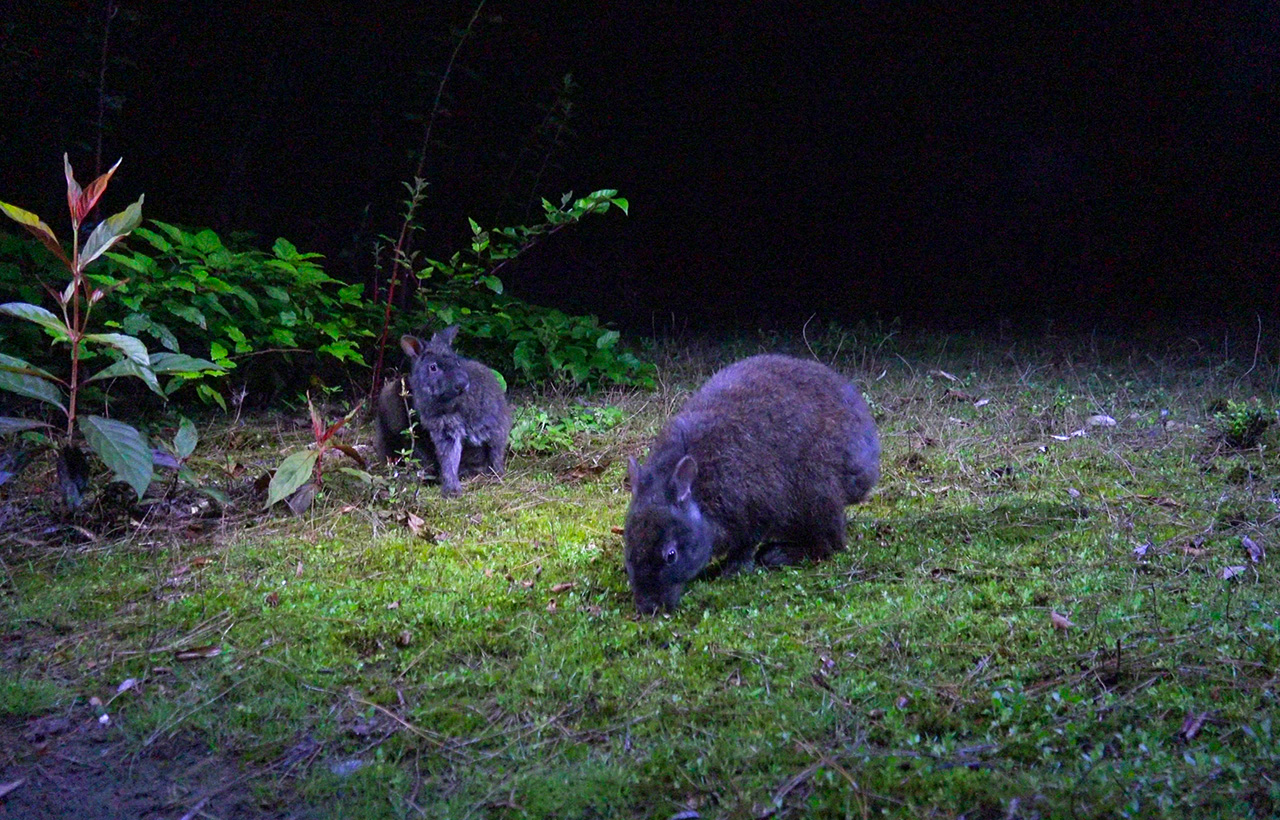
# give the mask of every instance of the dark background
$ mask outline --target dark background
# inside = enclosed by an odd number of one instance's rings
[[[1131,326],[1208,317],[1270,321],[1280,306],[1280,212],[1276,85],[1280,60],[1280,2],[1168,3],[1050,10],[1028,3],[489,2],[458,52],[436,117],[424,175],[430,184],[419,245],[429,255],[448,254],[466,240],[468,215],[485,225],[524,223],[538,214],[537,198],[612,186],[632,201],[631,216],[612,213],[560,234],[503,276],[515,293],[639,329],[797,326],[810,316],[845,321],[879,318],[951,326]],[[68,150],[82,184],[92,178],[101,130],[103,164],[125,157],[106,202],[115,211],[145,192],[148,217],[287,239],[327,255],[330,273],[352,281],[371,281],[376,236],[395,233],[437,88],[474,3],[120,2],[103,57],[105,1],[53,3],[0,2],[0,198],[38,212],[65,234],[60,155]],[[547,118],[569,73],[576,85],[566,129]],[[100,87],[108,94],[99,130]]]

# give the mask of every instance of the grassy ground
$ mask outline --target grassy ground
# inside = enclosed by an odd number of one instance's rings
[[[206,423],[194,467],[241,499],[225,517],[174,504],[116,528],[34,527],[45,496],[8,497],[0,628],[0,790],[0,816],[236,817],[629,818],[1273,816],[1280,801],[1280,726],[1274,727],[1280,605],[1272,559],[1251,562],[1243,539],[1280,550],[1280,438],[1273,427],[1254,447],[1230,447],[1217,432],[1213,411],[1252,396],[1274,409],[1278,380],[1274,350],[1178,338],[1119,344],[1095,338],[1012,341],[829,333],[811,343],[818,357],[857,377],[877,414],[885,447],[882,485],[850,514],[849,550],[830,562],[693,584],[674,616],[637,618],[622,569],[625,456],[640,455],[666,416],[719,364],[763,349],[805,350],[794,339],[656,347],[660,387],[651,393],[517,395],[527,425],[504,482],[472,481],[458,500],[385,472],[372,484],[333,469],[315,505],[302,517],[257,513],[246,483],[308,437],[300,425],[275,419]],[[622,409],[592,421],[581,405]]]

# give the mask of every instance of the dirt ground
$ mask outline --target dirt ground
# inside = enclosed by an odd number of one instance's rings
[[[25,721],[0,721],[0,793],[0,820],[117,820],[170,820],[208,818],[223,820],[309,820],[319,814],[307,808],[262,806],[256,799],[251,778],[234,762],[208,752],[208,746],[186,737],[161,741],[139,752],[110,725],[102,725],[93,710],[86,705],[69,714],[50,715]]]

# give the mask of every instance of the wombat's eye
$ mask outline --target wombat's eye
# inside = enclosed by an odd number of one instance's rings
[[[431,373],[436,373],[439,369],[437,363],[432,362],[428,364],[428,371]]]
[[[678,557],[678,551],[676,545],[668,545],[664,552],[664,557],[665,563],[669,565],[675,562]]]

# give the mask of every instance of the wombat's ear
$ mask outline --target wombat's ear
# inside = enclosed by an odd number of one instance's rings
[[[404,334],[400,340],[400,345],[405,354],[412,359],[417,357],[422,352],[424,345],[423,340],[408,334]]]
[[[628,478],[633,496],[637,495],[639,491],[640,475],[640,468],[635,458],[631,456],[628,461]]]
[[[692,484],[697,472],[697,463],[691,455],[685,455],[677,463],[672,473],[672,483],[675,493],[677,503],[684,503],[690,498]]]
[[[431,342],[432,346],[438,346],[451,347],[459,331],[459,325],[455,324],[447,327],[435,333],[432,337]]]

